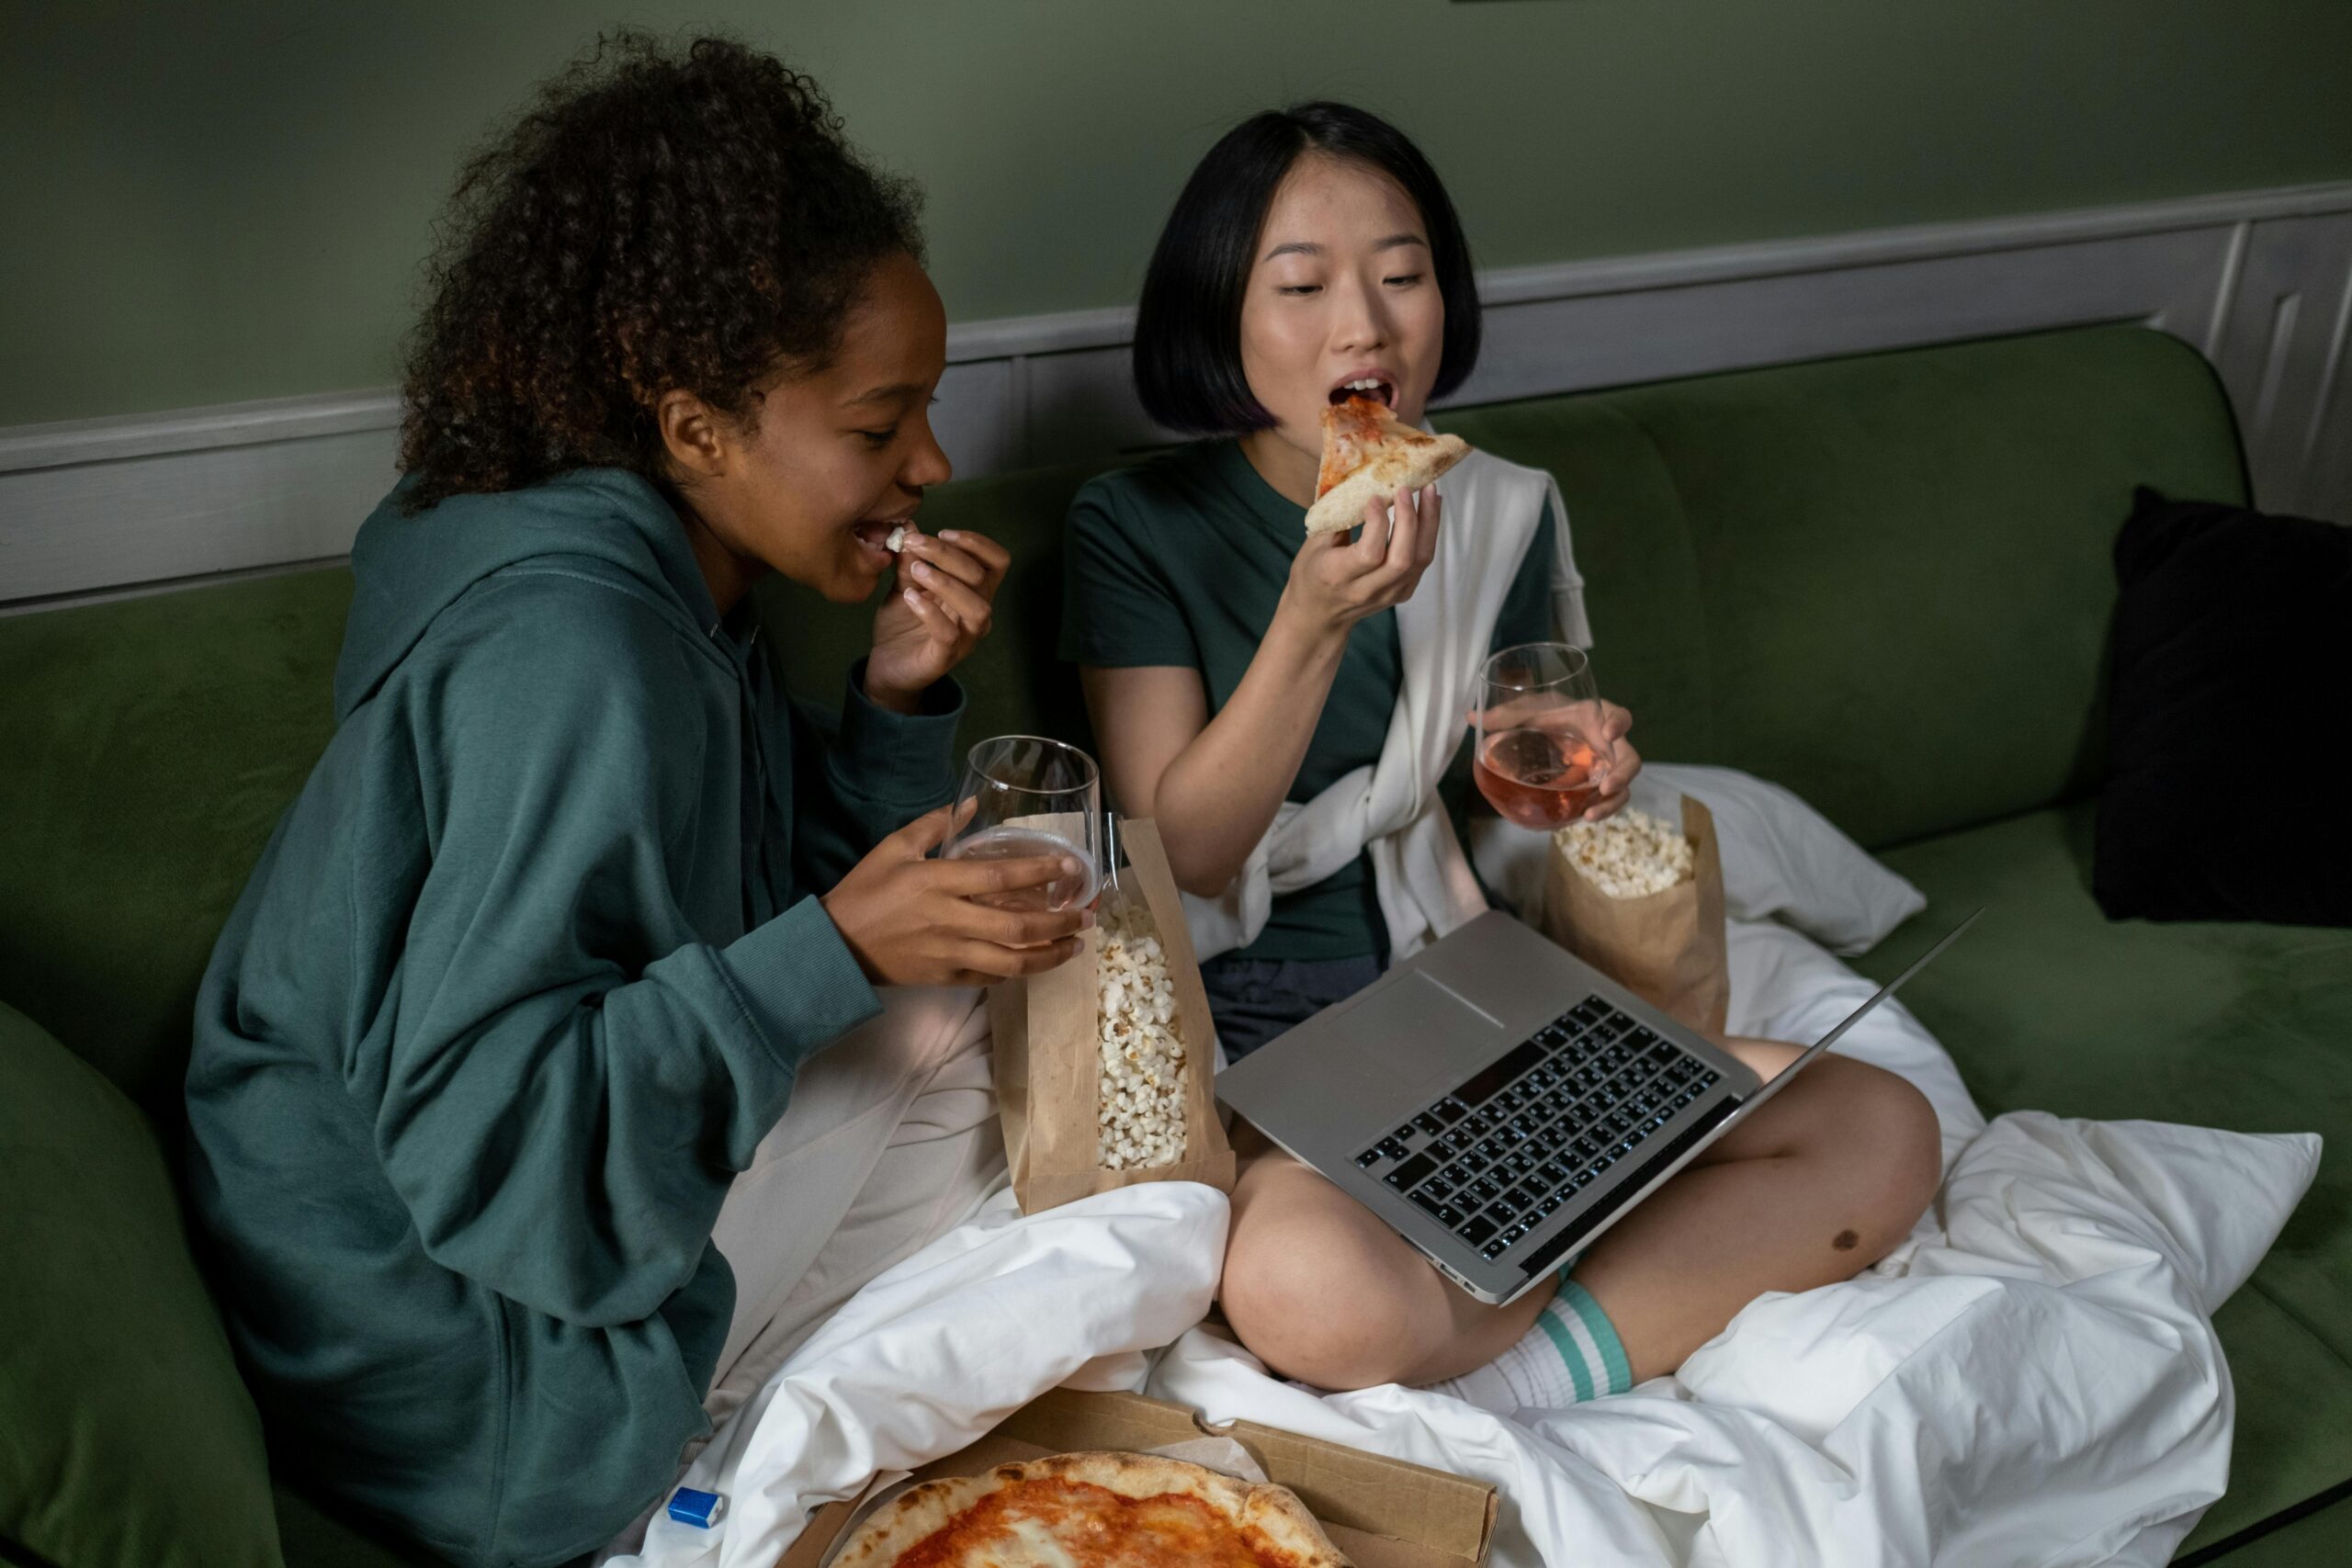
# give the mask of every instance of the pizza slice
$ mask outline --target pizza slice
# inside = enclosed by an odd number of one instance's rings
[[[984,1475],[924,1482],[890,1500],[864,1523],[834,1557],[831,1568],[1349,1568],[1346,1561],[1295,1495],[1279,1485],[1244,1482],[1182,1461],[1144,1453],[1072,1453],[998,1466]]]
[[[1351,395],[1328,407],[1323,415],[1323,449],[1316,498],[1305,520],[1308,536],[1351,529],[1362,523],[1368,502],[1391,500],[1398,490],[1425,487],[1468,455],[1471,447],[1458,435],[1429,435],[1397,421],[1381,400]]]

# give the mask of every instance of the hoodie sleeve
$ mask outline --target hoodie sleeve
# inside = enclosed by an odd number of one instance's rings
[[[439,655],[410,680],[407,707],[431,861],[411,914],[391,988],[368,1037],[382,1053],[375,1137],[384,1168],[435,1260],[552,1318],[594,1327],[642,1320],[695,1272],[729,1185],[785,1108],[802,1059],[878,1010],[877,1000],[818,901],[805,898],[727,946],[699,942],[679,905],[671,852],[692,835],[708,732],[698,700],[673,663],[691,655],[656,626],[645,638],[611,636],[611,618],[518,614],[528,599],[507,591],[457,626],[435,630]]]
[[[829,890],[882,838],[953,798],[957,780],[956,731],[966,706],[962,689],[950,678],[928,689],[916,715],[900,715],[876,705],[863,694],[864,660],[850,671],[838,723],[820,708],[797,701],[792,705],[795,817],[794,873],[797,885]]]

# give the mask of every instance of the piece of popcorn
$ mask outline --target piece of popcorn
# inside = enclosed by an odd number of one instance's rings
[[[1598,823],[1578,821],[1555,831],[1555,844],[1585,880],[1607,897],[1623,899],[1649,896],[1670,888],[1692,877],[1694,862],[1689,839],[1671,826],[1645,813],[1629,809]]]
[[[893,527],[885,541],[885,547],[892,553],[902,553],[908,537],[912,531],[909,525],[901,525]]]

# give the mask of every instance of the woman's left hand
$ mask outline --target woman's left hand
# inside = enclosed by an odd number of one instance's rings
[[[895,569],[893,591],[878,607],[865,681],[865,694],[877,705],[899,713],[914,713],[922,693],[959,664],[991,626],[993,597],[1011,561],[1008,552],[993,540],[969,531],[949,530],[933,537],[909,530]]]
[[[1467,723],[1491,732],[1523,727],[1569,736],[1593,751],[1589,772],[1599,778],[1600,791],[1581,814],[1580,820],[1600,821],[1625,807],[1633,781],[1642,770],[1642,758],[1627,738],[1633,721],[1629,711],[1619,705],[1597,698],[1564,703],[1541,698],[1519,698],[1481,713],[1474,708],[1464,716]]]

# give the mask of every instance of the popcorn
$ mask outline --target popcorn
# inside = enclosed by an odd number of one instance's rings
[[[1689,839],[1675,828],[1641,811],[1629,809],[1599,823],[1578,821],[1555,831],[1554,841],[1585,880],[1611,898],[1634,898],[1662,892],[1693,876],[1693,853]]]
[[[893,554],[903,553],[907,540],[912,531],[910,525],[899,525],[893,527],[885,541],[885,548]]]
[[[1115,897],[1104,900],[1101,914],[1102,936],[1098,964],[1100,1065],[1098,1162],[1107,1169],[1131,1169],[1172,1164],[1185,1157],[1189,1072],[1184,1044],[1176,1022],[1173,982],[1148,908],[1141,898]]]

